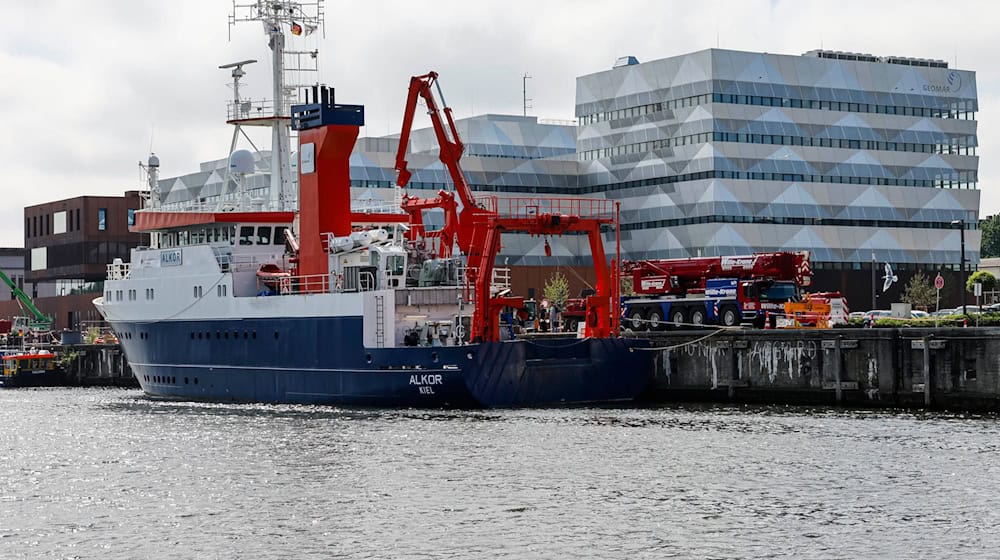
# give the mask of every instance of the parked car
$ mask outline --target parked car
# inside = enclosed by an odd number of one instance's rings
[[[968,314],[976,314],[983,313],[982,307],[975,305],[965,305],[965,312]],[[963,308],[960,306],[951,311],[955,314],[962,314]]]
[[[917,319],[920,318],[925,318],[930,316],[928,312],[920,310],[911,310],[911,318]]]
[[[874,319],[882,318],[891,317],[891,311],[887,310],[872,310],[864,312],[863,318]]]
[[[937,317],[952,315],[956,313],[956,309],[947,308],[943,308],[933,312],[929,315]]]

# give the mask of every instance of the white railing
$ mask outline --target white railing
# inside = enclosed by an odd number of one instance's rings
[[[130,263],[118,262],[114,262],[107,265],[107,280],[123,280],[127,279],[130,273]]]
[[[246,99],[237,103],[233,101],[227,102],[227,121],[264,118],[272,118],[276,116],[287,117],[290,115],[290,103],[286,102],[282,103],[280,108],[275,109],[276,106],[273,99]]]
[[[285,265],[281,268],[287,268],[287,262],[276,262],[272,256],[256,255],[233,255],[229,253],[216,252],[215,256],[218,264],[222,272],[235,272],[256,271],[262,264],[274,264]]]
[[[365,271],[358,274],[355,281],[345,281],[345,277],[341,274],[331,274],[288,276],[266,281],[257,277],[257,293],[265,287],[279,295],[330,293],[345,293],[373,291],[379,288],[376,277],[373,273]]]
[[[511,281],[510,277],[511,269],[508,267],[494,267],[490,284],[490,291],[494,294],[504,290],[510,290],[511,286]],[[466,286],[468,290],[468,297],[471,302],[474,298],[475,287],[467,282],[468,275],[468,271],[476,267],[463,267],[458,268],[457,272],[458,282],[458,286]]]
[[[542,118],[537,119],[538,124],[556,125],[567,126],[577,126],[578,124],[577,120],[571,119]]]
[[[405,214],[399,203],[394,201],[372,200],[367,200],[353,200],[351,204],[351,211],[355,213],[370,214]]]

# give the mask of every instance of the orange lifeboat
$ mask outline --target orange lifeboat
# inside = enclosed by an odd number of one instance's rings
[[[282,280],[290,278],[290,273],[281,269],[278,265],[271,263],[260,265],[256,273],[257,280],[268,288],[277,291],[282,283]]]

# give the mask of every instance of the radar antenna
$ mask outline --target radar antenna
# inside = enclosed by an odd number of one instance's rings
[[[262,22],[272,56],[273,99],[257,101],[239,99],[238,82],[243,75],[242,66],[253,61],[245,61],[222,66],[234,68],[234,102],[229,114],[229,123],[236,125],[271,126],[272,132],[270,171],[271,175],[269,205],[272,210],[293,210],[297,205],[297,193],[293,185],[290,162],[290,106],[299,102],[298,93],[302,87],[315,83],[316,79],[302,80],[305,73],[318,73],[318,49],[286,49],[286,44],[292,37],[307,39],[319,29],[325,37],[325,16],[323,0],[260,0],[250,3],[238,3],[234,0],[229,20],[230,31],[239,22]],[[234,132],[234,149],[239,132]]]

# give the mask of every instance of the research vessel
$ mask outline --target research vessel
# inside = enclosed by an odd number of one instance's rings
[[[213,207],[167,209],[157,202],[158,159],[149,158],[150,207],[136,212],[133,230],[149,234],[149,245],[132,250],[130,261],[109,263],[103,296],[93,302],[117,335],[141,388],[151,396],[185,399],[339,405],[441,407],[498,407],[611,402],[633,400],[647,385],[651,369],[647,341],[618,337],[618,277],[604,255],[605,235],[617,232],[617,207],[612,200],[474,197],[459,166],[462,149],[448,106],[439,108],[432,93],[437,73],[412,77],[397,160],[400,188],[407,183],[406,144],[418,99],[425,101],[456,189],[427,199],[402,195],[398,212],[352,211],[348,160],[364,118],[364,106],[337,104],[330,88],[313,86],[304,103],[289,106],[286,117],[275,102],[271,193],[270,200],[253,199],[240,184],[240,177],[253,170],[253,157],[233,151],[230,168],[239,196]],[[495,265],[503,234],[588,235],[597,281],[579,334],[524,334],[510,319],[523,305]],[[255,15],[265,21],[277,68],[283,60],[276,48],[298,16],[293,2],[262,2]],[[297,190],[283,173],[290,157],[273,153],[288,145],[288,124],[298,133]],[[445,210],[445,228],[427,232],[421,213],[432,209]]]

